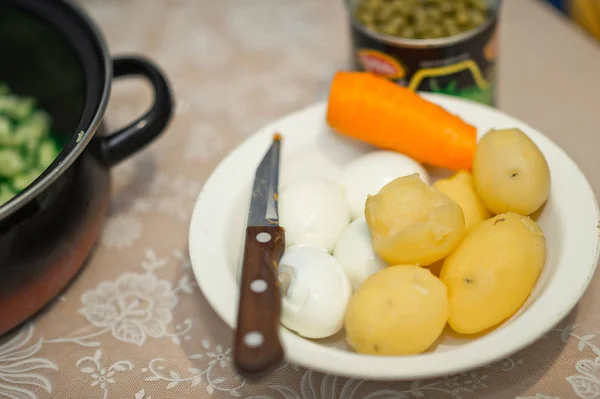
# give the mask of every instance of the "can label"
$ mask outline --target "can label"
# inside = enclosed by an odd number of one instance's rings
[[[366,33],[359,27],[352,25],[352,37],[354,52],[354,67],[358,70],[369,71],[387,78],[413,90],[446,94],[460,97],[489,105],[495,105],[495,73],[497,25],[493,19],[484,29],[472,36],[440,46],[430,47],[423,46],[413,47],[404,46],[400,43],[387,42]]]

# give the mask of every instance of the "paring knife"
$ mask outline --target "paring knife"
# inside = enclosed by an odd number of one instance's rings
[[[281,302],[277,278],[278,265],[285,248],[285,230],[279,226],[278,201],[279,160],[280,156],[281,138],[280,134],[275,134],[271,146],[257,169],[252,193],[246,231],[243,261],[241,267],[240,294],[238,306],[238,314],[234,346],[234,363],[239,374],[250,379],[256,379],[266,374],[283,359],[283,350],[279,337],[279,325]]]

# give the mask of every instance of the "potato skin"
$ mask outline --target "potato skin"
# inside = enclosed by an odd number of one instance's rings
[[[540,208],[547,199],[550,193],[550,174],[547,162],[540,150],[531,139],[518,129],[490,130],[478,143],[474,158],[472,170],[476,191],[487,208],[495,214],[514,212],[523,215],[530,215]]]
[[[471,173],[463,170],[458,172],[449,178],[439,180],[433,184],[435,187],[459,204],[463,212],[465,220],[465,231],[469,231],[482,221],[493,216],[483,203],[476,192]]]
[[[458,333],[470,334],[478,333],[503,321],[515,314],[530,294],[544,265],[546,256],[546,247],[544,234],[534,221],[528,217],[513,213],[501,214],[482,222],[467,234],[455,251],[446,258],[440,273],[440,279],[448,288],[449,308],[449,326]]]
[[[445,257],[457,246],[464,233],[464,217],[460,206],[437,189],[424,183],[416,174],[394,179],[381,189],[376,195],[368,197],[365,208],[365,216],[371,232],[374,251],[389,265],[400,264],[410,264],[429,265]]]
[[[402,355],[422,353],[433,344],[443,331],[448,315],[448,302],[446,288],[438,278],[432,275],[428,269],[413,265],[396,265],[381,270],[367,278],[351,298],[347,308],[345,322],[346,338],[349,345],[359,353],[382,355]]]

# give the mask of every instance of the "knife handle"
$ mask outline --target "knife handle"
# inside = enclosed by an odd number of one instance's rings
[[[235,335],[234,350],[234,363],[239,374],[250,379],[256,379],[267,373],[275,366],[283,360],[283,350],[279,337],[279,326],[281,302],[277,276],[277,271],[281,257],[285,249],[285,233],[281,226],[247,226],[238,309],[238,317]]]

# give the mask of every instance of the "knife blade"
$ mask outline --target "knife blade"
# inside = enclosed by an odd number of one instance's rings
[[[244,248],[244,254],[241,267],[240,290],[237,321],[234,342],[234,364],[239,374],[250,379],[256,379],[265,375],[283,360],[283,350],[279,336],[279,322],[281,307],[281,301],[277,278],[277,269],[285,248],[285,230],[279,225],[278,206],[279,166],[281,146],[281,135],[275,134],[271,145],[258,167],[256,171],[249,209]]]

